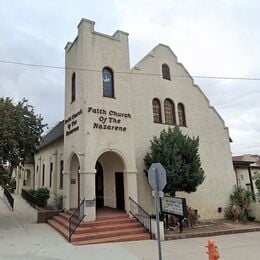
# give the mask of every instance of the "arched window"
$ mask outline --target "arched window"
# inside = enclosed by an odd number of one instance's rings
[[[72,77],[71,92],[71,103],[75,101],[76,99],[76,77],[75,72],[73,72]]]
[[[160,102],[159,100],[155,98],[155,100],[154,98],[152,103],[153,107],[153,118],[155,123],[160,123],[162,122],[161,115],[161,107]]]
[[[103,96],[106,97],[114,97],[114,83],[113,74],[112,70],[106,67],[102,71],[103,88]]]
[[[170,77],[170,70],[168,65],[167,64],[163,64],[162,67],[162,75],[163,79],[170,80],[171,80]]]
[[[165,99],[164,104],[165,121],[166,125],[167,124],[173,125],[176,124],[175,109],[173,101],[170,99]]]
[[[185,109],[183,104],[181,103],[179,103],[178,105],[178,109],[179,125],[182,126],[186,126],[186,122]]]

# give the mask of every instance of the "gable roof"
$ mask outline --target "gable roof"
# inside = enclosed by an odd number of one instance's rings
[[[63,138],[64,136],[64,120],[62,120],[47,133],[41,140],[39,146],[37,150],[39,150],[48,145],[59,139]]]
[[[140,60],[131,68],[131,70],[138,69],[140,65],[141,64],[147,59],[150,57],[154,57],[154,52],[158,49],[164,47],[162,48],[167,48],[172,54],[175,59],[177,60],[177,56],[175,54],[169,46],[161,43],[160,43],[157,45],[148,53]],[[188,74],[189,74],[186,69],[185,69]]]
[[[260,168],[260,156],[258,155],[244,154],[246,155],[232,156],[233,165],[237,167],[241,167],[244,166],[254,168]]]

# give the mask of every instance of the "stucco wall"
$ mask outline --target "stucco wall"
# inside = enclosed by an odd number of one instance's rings
[[[178,194],[186,197],[188,205],[199,210],[199,214],[205,218],[216,218],[224,216],[216,211],[218,207],[227,207],[229,196],[235,183],[235,178],[232,165],[228,130],[225,126],[223,121],[214,109],[210,105],[207,99],[200,89],[195,85],[183,66],[177,62],[176,57],[168,47],[163,45],[159,45],[137,65],[136,69],[132,69],[132,73],[140,73],[140,76],[132,77],[131,85],[133,88],[132,97],[135,119],[135,131],[136,157],[138,172],[138,182],[139,200],[146,208],[149,204],[152,211],[152,204],[151,197],[147,196],[151,191],[144,173],[143,158],[149,147],[152,136],[158,136],[161,130],[168,128],[170,126],[164,124],[164,117],[162,124],[153,124],[152,103],[153,98],[159,98],[163,109],[163,103],[166,98],[172,99],[175,104],[176,111],[178,103],[183,103],[185,107],[187,127],[181,127],[182,132],[191,136],[199,136],[200,140],[200,144],[199,151],[202,163],[206,176],[204,183],[199,187],[197,192],[192,194]],[[180,75],[185,77],[173,77],[171,81],[164,80],[160,77],[146,75],[142,75],[143,73],[153,75],[161,73],[161,65],[164,63],[168,64],[173,75]]]
[[[250,208],[251,210],[250,215],[251,215],[257,219],[254,220],[259,221],[260,221],[260,202],[251,202]]]
[[[64,189],[61,189],[60,184],[60,161],[63,160],[63,149],[64,151],[63,139],[60,139],[44,147],[38,151],[39,152],[35,154],[35,185],[36,188],[45,187],[49,189],[50,191],[51,197],[48,203],[52,203],[54,198],[55,198],[60,195],[64,195]],[[51,188],[50,186],[50,163],[53,163],[52,182]],[[43,163],[45,166],[45,171],[44,186],[42,182],[43,167]]]

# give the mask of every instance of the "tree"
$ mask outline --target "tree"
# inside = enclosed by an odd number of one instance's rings
[[[177,191],[183,191],[188,193],[195,192],[198,186],[204,181],[205,177],[204,172],[201,166],[200,156],[198,152],[199,142],[199,137],[195,138],[192,138],[187,135],[183,135],[178,126],[174,128],[168,128],[168,131],[164,130],[161,132],[159,137],[153,137],[151,144],[150,151],[145,155],[144,161],[147,171],[153,162],[160,162],[166,170],[167,176],[167,184],[163,192],[167,192],[174,196]]]
[[[8,98],[0,98],[0,163],[0,170],[3,169],[3,162],[9,161],[10,165],[10,174],[12,171],[12,169],[18,166],[22,163],[23,164],[27,156],[31,155],[36,151],[36,147],[39,143],[41,134],[42,134],[43,130],[46,125],[42,124],[43,119],[40,115],[36,115],[32,106],[28,104],[28,100],[24,99],[16,104],[14,104],[12,99],[7,97]]]

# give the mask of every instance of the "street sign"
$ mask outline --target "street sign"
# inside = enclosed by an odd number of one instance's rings
[[[150,185],[154,191],[162,191],[165,186],[167,183],[166,175],[166,171],[160,163],[152,163],[148,171],[148,181]]]

